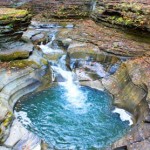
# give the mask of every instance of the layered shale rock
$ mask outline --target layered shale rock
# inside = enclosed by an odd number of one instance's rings
[[[114,96],[114,104],[119,107],[123,108],[132,114],[133,114],[135,125],[128,134],[113,144],[111,148],[108,148],[108,150],[114,150],[120,149],[127,150],[149,150],[150,143],[148,139],[150,138],[149,130],[150,126],[150,96],[149,92],[150,88],[150,58],[149,60],[150,52],[150,47],[149,38],[142,37],[142,33],[140,38],[133,34],[129,34],[118,30],[106,27],[102,25],[97,25],[92,21],[87,20],[76,24],[76,28],[71,31],[66,31],[64,30],[58,34],[58,43],[66,48],[68,52],[68,56],[72,59],[78,59],[79,61],[76,67],[76,73],[80,81],[82,81],[81,84],[93,87],[95,88],[106,89]],[[91,75],[92,70],[95,65],[98,70],[100,70],[94,61],[99,62],[105,66],[106,63],[110,66],[119,62],[122,62],[117,72],[104,76],[100,80],[100,77]],[[103,71],[108,71],[106,66]],[[90,83],[96,82],[97,86]],[[84,61],[82,66],[82,60],[86,61],[86,64]]]
[[[0,44],[3,43],[4,43],[17,40],[20,39],[23,33],[23,31],[27,30],[28,25],[30,24],[31,16],[26,10],[19,10],[7,8],[0,8]]]
[[[36,15],[35,19],[40,20],[46,20],[63,19],[67,19],[82,18],[91,16],[95,21],[100,22],[111,24],[113,26],[117,25],[125,27],[150,31],[150,2],[147,0],[142,1],[140,0],[117,0],[113,1],[107,0],[97,0],[99,1],[93,0],[94,1],[86,0],[64,0],[66,1],[60,0],[54,0],[50,1],[44,0],[43,1],[37,0],[6,0],[8,1],[1,0],[0,5],[4,7],[10,7],[25,8],[31,11],[32,13]]]
[[[150,56],[150,41],[149,36],[145,37],[145,35],[140,34],[126,33],[122,31],[116,29],[105,27],[107,26],[99,25],[95,24],[95,22],[90,20],[85,20],[87,21],[83,21],[77,22],[76,27],[75,29],[68,31],[62,31],[58,36],[60,43],[61,43],[65,46],[70,44],[69,51],[71,55],[76,55],[80,56],[81,52],[85,56],[89,55],[91,52],[91,56],[94,55],[107,52],[111,55],[114,55],[124,57],[129,57],[146,56]],[[76,50],[75,51],[75,47],[73,51],[73,43],[74,45],[76,41],[76,46],[78,46]],[[67,40],[68,38],[69,42],[65,41],[65,39]],[[75,42],[70,42],[73,41]]]
[[[107,0],[98,0],[97,3],[97,5],[91,16],[92,16],[93,19],[98,22],[105,22],[110,23],[114,25],[127,26],[125,27],[135,28],[139,28],[143,30],[147,30],[150,31],[150,1],[146,0],[141,1],[139,0],[117,0],[113,1]]]
[[[19,10],[8,8],[0,8],[0,60],[3,61],[7,61],[14,60],[20,58],[25,58],[29,57],[30,53],[32,52],[33,48],[32,44],[29,42],[24,40],[20,40],[22,35],[25,30],[27,30],[28,25],[30,24],[31,16],[26,10]]]
[[[74,18],[81,18],[88,17],[90,12],[91,4],[92,3],[88,0],[72,0],[62,1],[64,0],[51,1],[47,2],[46,0],[45,2],[38,0],[34,0],[32,1],[31,2],[32,6],[34,6],[34,12],[42,13],[43,16],[47,18],[59,18],[64,19],[69,18],[73,19]]]
[[[115,100],[114,99],[114,104],[127,110],[131,112],[134,116],[136,120],[136,124],[131,130],[128,134],[112,145],[112,149],[118,148],[122,148],[130,150],[149,150],[150,143],[148,139],[150,138],[150,131],[149,133],[150,125],[150,95],[149,97],[150,89],[150,61],[149,57],[140,57],[142,58],[138,58],[131,60],[130,60],[122,64],[118,71],[113,75],[109,77],[102,80],[103,85],[107,88],[106,89],[110,91],[114,96]]]
[[[31,16],[27,11],[21,10],[1,8],[0,11],[0,37],[1,35],[0,42],[0,61],[5,61],[0,63],[0,81],[1,79],[0,86],[0,145],[2,145],[0,149],[12,149],[16,150],[29,149],[41,149],[41,140],[35,135],[27,130],[16,120],[14,122],[14,118],[13,108],[16,102],[23,96],[36,90],[40,90],[50,85],[51,79],[51,71],[48,64],[47,60],[42,57],[42,53],[36,50],[28,37],[24,36],[21,38],[24,31],[27,30],[28,25],[30,24]],[[23,59],[27,57],[29,59]]]
[[[88,17],[91,10],[91,8],[92,2],[89,0],[64,0],[66,1],[60,0],[53,0],[49,1],[45,0],[20,0],[14,1],[8,0],[7,4],[6,2],[0,2],[0,4],[2,3],[3,6],[8,6],[9,4],[9,7],[15,6],[21,8],[25,8],[29,10],[34,14],[35,14],[37,19],[40,20],[43,18],[48,19],[56,18],[57,19],[66,19],[71,18],[69,19],[78,18],[83,18]]]
[[[28,143],[29,144],[27,139],[30,139],[30,142],[36,144],[34,143],[40,140],[36,140],[36,136],[30,133],[25,131],[21,125],[14,124],[12,125],[14,118],[13,112],[13,108],[16,102],[23,96],[36,90],[40,87],[45,87],[50,85],[51,79],[51,74],[50,69],[46,60],[42,58],[41,54],[37,51],[34,51],[32,55],[29,59],[23,60],[19,60],[8,62],[6,62],[0,63],[0,81],[1,79],[0,86],[0,138],[0,143],[3,144],[8,147],[12,148],[15,146],[17,150],[22,149],[21,147]],[[29,147],[36,146],[31,144],[30,143]],[[18,143],[17,145],[15,144]],[[10,132],[10,136],[9,135]]]

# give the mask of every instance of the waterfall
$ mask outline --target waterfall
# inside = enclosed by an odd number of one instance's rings
[[[52,53],[61,53],[62,51],[63,50],[59,49],[57,45],[54,45],[53,47],[53,43],[55,40],[57,32],[56,28],[51,34],[51,41],[45,45],[42,43],[40,43],[42,44],[38,46],[42,49],[43,53],[47,54]]]
[[[62,86],[65,90],[64,96],[66,96],[66,100],[73,106],[76,108],[83,108],[85,107],[86,95],[81,92],[79,84],[77,78],[75,81],[75,74],[68,69],[66,65],[66,55],[64,55],[57,61],[57,65],[56,63],[51,63],[51,68],[53,69],[54,73],[54,74],[58,74],[66,81],[62,82],[58,82],[58,84]],[[50,42],[46,45],[41,44],[40,47],[44,53],[51,53],[56,52],[56,54],[59,50],[58,49],[54,49],[53,46],[52,46],[55,39],[55,36],[56,32],[55,32],[52,38],[51,42]],[[58,48],[58,44],[56,47]]]
[[[59,65],[57,66],[52,66],[53,70],[60,74],[65,80],[64,82],[59,82],[59,85],[63,86],[66,91],[65,96],[66,96],[66,100],[73,106],[77,108],[83,108],[85,105],[86,97],[87,96],[80,91],[80,87],[77,81],[75,81],[75,77],[73,73],[69,71],[63,70]]]
[[[92,10],[93,12],[96,8],[97,1],[94,1],[92,4]]]

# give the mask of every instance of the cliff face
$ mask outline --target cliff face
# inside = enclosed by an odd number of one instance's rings
[[[21,39],[21,37],[24,31],[27,30],[28,25],[30,24],[31,16],[26,10],[18,10],[10,8],[1,8],[0,11],[0,145],[6,144],[4,146],[16,149],[22,149],[28,142],[31,144],[27,145],[31,148],[38,146],[34,142],[40,144],[40,141],[38,137],[28,131],[20,124],[16,121],[14,121],[15,118],[13,112],[13,108],[17,100],[23,96],[38,89],[40,87],[49,85],[51,81],[51,74],[47,60],[43,59],[41,53],[37,51],[29,40]],[[0,149],[5,149],[4,147],[0,147]],[[29,138],[30,142],[27,140]],[[32,51],[32,55],[30,54]]]
[[[94,11],[91,16],[92,16],[92,18],[98,22],[111,23],[109,24],[117,25],[125,27],[134,28],[139,28],[143,30],[147,30],[150,31],[150,1],[148,0],[142,0],[144,1],[136,0],[117,0],[113,1],[105,0],[98,0],[97,5]]]
[[[31,19],[31,15],[25,10],[20,10],[5,8],[0,8],[0,44],[3,43],[4,43],[17,40],[20,39],[24,31],[28,29],[27,28],[30,23]]]
[[[91,1],[87,0],[78,0],[72,1],[74,0],[65,1],[61,0],[45,2],[45,4],[42,0],[42,2],[39,0],[35,0],[31,2],[31,5],[34,6],[34,12],[42,13],[43,16],[47,18],[59,18],[63,19],[68,18],[74,19],[72,18],[81,18],[88,17],[90,12],[91,6]]]
[[[150,71],[150,61],[149,57],[142,57],[131,60],[130,60],[122,64],[120,68],[115,74],[111,76],[107,79],[103,79],[102,82],[105,87],[113,94],[115,99],[114,102],[117,106],[124,108],[132,113],[135,117],[137,122],[136,124],[127,135],[122,138],[116,142],[112,145],[112,149],[118,148],[118,147],[130,150],[148,150],[150,145],[150,143],[148,139],[150,138],[150,131],[149,133],[150,127],[150,77],[149,79]]]
[[[148,0],[116,0],[112,1],[108,0],[96,0],[91,1],[89,0],[53,0],[49,1],[45,0],[10,0],[4,1],[6,0],[1,0],[0,2],[0,6],[3,7],[12,7],[25,8],[32,11],[32,13],[36,15],[37,20],[46,20],[63,19],[72,19],[83,18],[91,16],[96,22],[98,22],[109,23],[106,25],[118,26],[131,28],[143,30],[150,31],[150,1]]]
[[[83,18],[90,16],[91,9],[93,9],[91,16],[96,22],[106,24],[110,26],[125,27],[133,29],[137,29],[148,31],[145,38],[145,33],[136,33],[124,32],[117,29],[110,28],[102,25],[97,25],[93,20],[77,21],[73,30],[66,31],[65,29],[60,32],[57,41],[68,50],[68,56],[71,58],[80,58],[88,60],[91,56],[95,62],[107,64],[108,70],[116,64],[121,66],[117,72],[101,80],[96,78],[91,84],[100,84],[100,86],[105,87],[114,97],[114,104],[131,112],[135,118],[136,124],[126,136],[114,143],[110,149],[114,149],[119,147],[123,149],[134,150],[149,150],[150,144],[149,140],[150,136],[150,58],[150,40],[149,36],[150,26],[150,0],[117,0],[113,1],[107,0],[101,0],[97,1],[97,6],[93,5],[94,3],[89,0],[54,0],[50,1],[46,0],[0,0],[0,6],[5,7],[12,7],[25,8],[31,11],[35,16],[35,20],[58,20]],[[40,83],[43,83],[43,77],[45,78],[48,72],[49,76],[45,80],[49,82],[50,76],[48,67],[41,55],[39,51],[38,53],[29,39],[21,39],[22,34],[27,28],[30,22],[31,18],[30,14],[26,11],[20,11],[3,8],[0,12],[0,61],[4,61],[0,63],[0,116],[0,140],[2,144],[7,139],[13,118],[12,108],[17,100],[22,96],[33,91],[39,87]],[[39,44],[41,41],[44,42],[48,35],[39,33],[34,35],[31,39],[35,45]],[[29,58],[38,58],[33,60]],[[5,12],[9,13],[6,16]],[[25,60],[19,60],[20,58]]]
[[[9,1],[4,1],[0,2],[0,5],[4,6],[14,7],[25,8],[29,10],[34,14],[37,15],[37,19],[39,20],[42,18],[48,19],[52,18],[59,19],[72,19],[83,18],[88,17],[91,10],[92,1],[88,0],[53,0],[49,1],[45,0],[15,0],[17,1],[7,0]]]
[[[31,19],[31,15],[25,10],[18,10],[10,8],[0,8],[0,61],[8,61],[20,58],[28,58],[33,49],[33,46],[29,41],[28,44],[25,42],[20,40],[22,35],[24,31],[26,31],[28,26],[30,23]]]

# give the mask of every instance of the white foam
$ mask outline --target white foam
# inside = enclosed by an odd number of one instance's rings
[[[27,113],[28,112],[21,111],[17,112],[15,111],[14,113],[17,119],[25,126],[31,125],[32,123],[30,119],[28,118]]]
[[[53,49],[48,46],[50,45],[45,45],[41,44],[39,47],[42,49],[43,53],[47,54],[52,53],[63,53],[63,51],[59,49]]]
[[[54,48],[55,49],[51,48],[54,41],[56,37],[57,30],[56,29],[52,35],[52,38],[50,42],[45,45],[41,43],[42,44],[38,46],[42,49],[43,53],[47,54],[54,53],[62,53],[64,52],[60,49]]]
[[[96,6],[97,2],[95,1],[93,3],[92,10],[93,12],[96,8]]]
[[[62,75],[62,77],[67,81],[63,82],[60,82],[59,84],[64,87],[66,91],[65,93],[67,98],[66,100],[75,107],[78,108],[84,108],[85,106],[85,102],[87,98],[86,99],[86,95],[81,92],[78,85],[76,83],[75,85],[73,74],[72,72],[63,70],[62,68],[56,66],[52,66],[53,69],[58,73]]]
[[[123,109],[117,108],[116,107],[114,111],[113,109],[113,113],[118,113],[119,114],[122,121],[129,121],[129,125],[132,125],[133,123],[131,114]]]

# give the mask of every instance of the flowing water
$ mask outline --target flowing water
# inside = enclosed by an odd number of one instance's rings
[[[69,70],[66,66],[66,55],[63,55],[58,61],[51,66],[55,74],[59,74],[64,80],[63,82],[58,82],[58,86],[53,87],[38,93],[25,97],[18,101],[15,107],[15,114],[18,119],[25,127],[38,135],[47,142],[52,149],[67,150],[90,150],[101,149],[107,146],[116,140],[124,134],[125,134],[130,127],[131,122],[127,121],[125,117],[122,121],[120,117],[116,112],[119,110],[112,111],[112,100],[111,96],[107,93],[103,91],[99,91],[91,88],[85,87],[80,86],[75,74]],[[41,47],[44,53],[49,53],[58,52],[59,48],[57,45],[54,47],[52,46],[55,39],[55,34],[54,34],[51,42],[46,45],[41,44],[40,48]]]
[[[70,93],[68,93],[68,89],[63,86],[57,86],[41,92],[34,94],[29,97],[25,98],[17,103],[15,109],[17,118],[30,130],[37,134],[43,139],[52,147],[61,150],[74,149],[87,150],[102,148],[110,144],[117,139],[123,135],[129,128],[128,121],[122,121],[118,114],[112,112],[111,98],[106,92],[96,90],[86,87],[81,87],[77,89],[73,87]],[[77,91],[77,93],[73,93]]]
[[[92,10],[93,12],[96,8],[97,1],[93,1]]]

